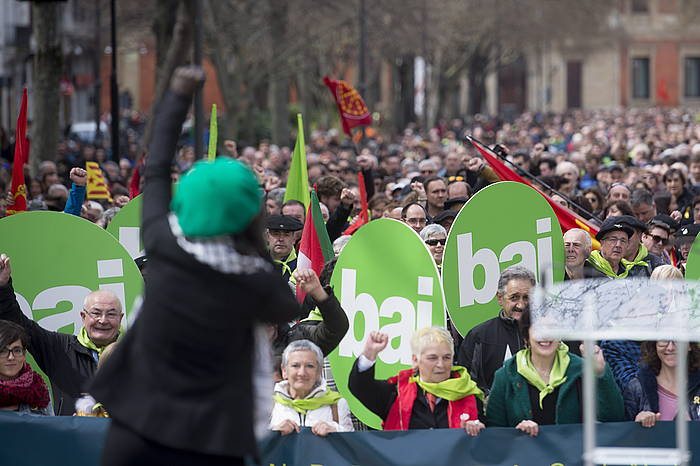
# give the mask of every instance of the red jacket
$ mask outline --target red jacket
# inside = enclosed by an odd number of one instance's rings
[[[401,370],[398,375],[387,380],[388,383],[397,385],[397,397],[390,409],[386,419],[383,423],[383,430],[407,430],[410,423],[414,403],[416,399],[418,391],[418,383],[408,381],[414,373],[414,369]],[[478,412],[475,395],[470,395],[461,399],[448,402],[448,422],[449,428],[461,428],[461,414],[469,414],[469,420],[478,420]],[[453,372],[452,377],[459,377],[458,372]]]

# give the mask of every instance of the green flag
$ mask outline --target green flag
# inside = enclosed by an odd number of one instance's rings
[[[208,155],[208,161],[213,162],[216,157],[217,142],[218,136],[217,115],[216,104],[212,104],[212,107],[210,119],[210,130],[209,134]]]
[[[298,123],[298,133],[290,168],[285,193],[284,202],[291,200],[297,200],[303,204],[308,209],[310,198],[308,182],[307,164],[306,157],[302,115],[298,113],[297,117]]]

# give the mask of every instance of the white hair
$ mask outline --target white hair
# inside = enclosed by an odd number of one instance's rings
[[[572,232],[582,234],[582,241],[585,248],[590,252],[592,249],[592,240],[590,234],[584,230],[579,228],[573,228],[566,231],[563,236],[566,237],[566,235]]]
[[[424,241],[430,238],[430,236],[437,234],[442,234],[446,236],[447,233],[444,227],[438,224],[430,224],[425,227],[421,230],[419,235]]]
[[[348,235],[343,235],[334,240],[333,245],[334,252],[336,256],[340,254],[342,250],[348,242],[352,236]]]
[[[570,171],[574,171],[576,174],[578,178],[579,174],[579,169],[574,163],[567,161],[561,161],[557,166],[555,172],[557,175],[561,175],[566,172]]]

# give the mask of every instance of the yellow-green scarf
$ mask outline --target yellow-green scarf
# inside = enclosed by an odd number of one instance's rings
[[[304,319],[300,322],[313,321],[322,321],[324,320],[322,315],[319,309],[318,310],[318,306],[311,311],[310,312],[307,318]]]
[[[554,389],[565,382],[568,378],[564,375],[568,368],[570,360],[568,353],[569,349],[563,342],[558,347],[550,374],[549,383],[546,384],[532,363],[530,349],[521,349],[516,355],[517,372],[521,375],[531,384],[539,390],[539,407],[543,408],[543,399],[554,391]]]
[[[595,250],[591,252],[591,253],[587,261],[592,264],[595,268],[599,270],[609,277],[616,279],[624,278],[628,275],[629,269],[626,266],[624,271],[618,275],[612,268],[611,264],[604,258],[602,256],[599,250]]]
[[[273,394],[273,399],[280,404],[292,407],[296,411],[301,414],[307,414],[308,411],[312,411],[326,405],[332,405],[337,403],[342,398],[339,393],[327,389],[322,395],[311,398],[303,399],[292,399],[277,393]]]
[[[292,280],[292,276],[293,270],[289,267],[288,263],[296,259],[296,252],[292,247],[292,250],[289,255],[285,260],[274,260],[274,262],[280,264],[282,268],[282,275],[283,275],[287,272],[288,272],[290,276],[290,280]]]
[[[633,266],[640,265],[646,267],[648,266],[648,263],[640,259],[647,257],[648,251],[644,244],[640,244],[638,252],[634,260],[633,261],[629,261],[623,258],[621,261],[625,268],[628,272]]]
[[[458,400],[470,395],[475,395],[483,401],[484,395],[482,391],[478,388],[476,383],[470,377],[466,369],[461,366],[452,366],[451,372],[459,372],[459,378],[450,378],[444,381],[437,383],[431,383],[422,381],[419,376],[411,376],[408,381],[417,383],[423,390],[445,400],[452,401]]]
[[[99,356],[102,352],[107,346],[102,347],[98,347],[89,337],[84,326],[77,336],[78,342],[83,346],[89,349],[96,351]],[[120,330],[117,339],[119,339],[124,331],[120,326]]]

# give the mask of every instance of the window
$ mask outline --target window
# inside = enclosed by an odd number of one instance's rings
[[[691,98],[700,98],[700,57],[686,57],[684,61],[684,96]]]
[[[649,99],[650,93],[650,77],[649,58],[645,57],[641,58],[632,58],[632,99]]]
[[[631,0],[631,12],[634,14],[649,14],[649,0]]]

